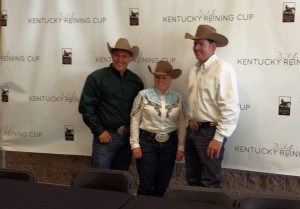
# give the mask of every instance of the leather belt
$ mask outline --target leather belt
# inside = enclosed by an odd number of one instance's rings
[[[150,132],[140,129],[140,133],[149,137],[155,137],[155,134],[157,133]]]
[[[141,134],[151,138],[152,139],[154,139],[159,142],[163,142],[167,141],[170,137],[172,135],[176,133],[176,131],[175,131],[168,133],[162,132],[164,133],[156,133],[150,132],[140,129],[140,132]]]
[[[126,126],[120,126],[119,128],[113,129],[107,129],[108,131],[112,131],[117,132],[120,136],[124,136],[125,135],[129,132],[129,128]]]
[[[209,127],[213,127],[217,126],[217,123],[215,122],[198,122],[194,120],[190,120],[189,122],[189,126],[191,130],[196,131],[200,129],[204,129]]]

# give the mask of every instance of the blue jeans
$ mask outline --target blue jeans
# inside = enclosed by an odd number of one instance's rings
[[[112,142],[110,143],[105,144],[100,142],[98,138],[98,136],[94,136],[93,142],[92,157],[92,167],[96,168],[107,169],[124,170],[128,170],[131,163],[132,155],[132,154],[129,142],[129,134],[122,136],[121,136],[115,131],[109,131],[112,138]]]
[[[171,179],[175,163],[176,158],[176,154],[178,146],[178,138],[176,132],[172,132],[169,139],[165,142],[156,142],[154,134],[150,135],[145,133],[141,129],[140,138],[140,145],[142,152],[142,158],[137,159],[137,171],[139,175],[140,182],[137,193],[139,195],[163,196],[168,186]]]
[[[207,149],[210,142],[213,139],[216,129],[215,127],[210,127],[202,129],[195,131],[191,131],[189,127],[187,129],[187,138],[185,146],[185,157],[186,173],[186,177],[187,183],[191,186],[198,186],[220,188],[221,186],[221,166],[224,155],[224,146],[226,142],[226,137],[224,140],[220,154],[219,159],[214,159],[216,158],[210,159],[207,155]]]

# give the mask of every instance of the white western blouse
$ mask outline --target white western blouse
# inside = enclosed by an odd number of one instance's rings
[[[130,134],[130,139],[131,149],[135,148],[140,147],[139,142],[139,130],[142,129],[149,132],[155,133],[164,132],[169,133],[177,130],[178,136],[178,150],[184,151],[184,145],[187,122],[186,115],[186,106],[182,99],[182,95],[176,91],[168,90],[165,95],[161,95],[157,89],[153,88],[148,88],[150,89],[145,89],[139,92],[134,101],[131,113]]]

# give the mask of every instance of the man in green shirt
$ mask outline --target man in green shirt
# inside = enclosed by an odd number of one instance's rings
[[[114,48],[107,43],[108,49],[112,57],[112,65],[92,72],[86,79],[82,92],[79,105],[79,112],[82,114],[83,120],[90,129],[93,134],[92,167],[107,169],[128,170],[131,162],[131,150],[129,142],[129,135],[130,113],[133,101],[138,92],[144,88],[142,80],[134,73],[127,68],[129,63],[135,59],[139,53],[139,48],[136,46],[130,47],[128,40],[124,38],[120,38],[116,43]]]

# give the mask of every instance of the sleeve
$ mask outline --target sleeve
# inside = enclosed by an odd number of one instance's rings
[[[140,88],[139,89],[140,91],[144,89],[144,84],[142,80],[140,79],[142,78],[139,78]]]
[[[236,75],[234,69],[228,64],[223,70],[220,76],[220,84],[219,89],[220,87],[219,94],[218,103],[220,111],[220,117],[218,121],[217,130],[214,139],[219,140],[217,141],[223,142],[224,137],[230,137],[234,131],[237,125],[238,120],[240,111],[238,104],[239,100]]]
[[[180,111],[178,117],[178,150],[183,151],[184,151],[185,140],[186,136],[186,128],[188,123],[187,116],[187,106],[185,101],[183,99],[181,94],[180,97],[180,107],[181,105]]]
[[[143,99],[144,97],[142,92],[141,90],[135,98],[131,112],[130,131],[130,141],[131,149],[134,149],[140,147],[139,142],[139,128],[142,116],[143,103]]]
[[[97,83],[97,82],[95,78],[90,75],[89,75],[86,80],[84,85],[80,99],[79,106],[78,110],[82,115],[84,123],[89,127],[91,131],[94,135],[98,136],[105,130],[101,123],[98,112],[98,107],[99,101],[101,97],[100,91],[98,87],[101,84]]]

